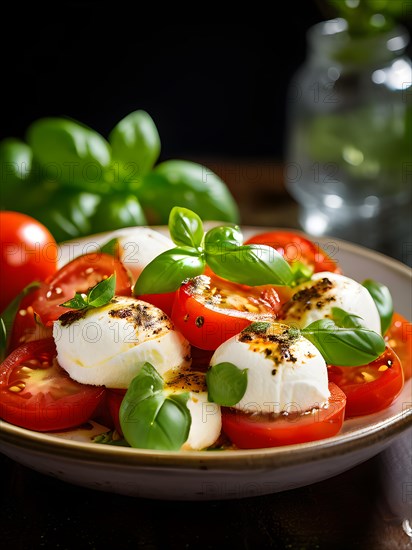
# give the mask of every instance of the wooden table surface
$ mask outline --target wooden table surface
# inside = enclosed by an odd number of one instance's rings
[[[403,516],[389,506],[385,491],[386,473],[382,455],[377,456],[336,477],[306,487],[262,497],[214,502],[173,502],[151,501],[85,489],[47,477],[0,456],[1,511],[0,520],[0,545],[6,550],[33,550],[39,548],[80,549],[127,548],[222,548],[233,547],[249,549],[264,548],[311,550],[334,549],[389,550],[412,550],[412,539],[406,534],[407,524],[402,527]],[[282,168],[275,162],[221,162],[216,161],[207,163],[228,182],[239,204],[244,225],[298,227],[297,206],[284,191]],[[412,503],[412,478],[406,482],[407,495],[397,495],[407,507]],[[412,521],[412,508],[409,517]]]

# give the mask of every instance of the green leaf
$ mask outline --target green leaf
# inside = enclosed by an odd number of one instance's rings
[[[334,321],[338,327],[345,328],[364,328],[364,322],[362,318],[358,315],[350,314],[342,309],[337,307],[332,307],[332,316]]]
[[[87,295],[85,298],[82,294],[78,293],[75,293],[75,296],[71,299],[61,304],[60,303],[60,307],[64,307],[79,310],[87,308],[88,306]]]
[[[102,198],[90,220],[92,232],[96,233],[121,229],[127,227],[146,225],[147,221],[141,205],[136,196],[126,193],[107,194]]]
[[[368,290],[374,301],[379,313],[381,322],[381,332],[383,336],[390,327],[394,310],[392,298],[388,287],[378,282],[371,279],[367,279],[361,284]]]
[[[87,299],[89,307],[100,307],[107,304],[111,301],[115,294],[116,282],[116,276],[117,275],[113,274],[108,277],[100,282],[96,285],[89,291]]]
[[[0,360],[3,360],[6,355],[14,322],[15,318],[20,306],[22,299],[36,289],[39,288],[41,283],[34,281],[28,285],[12,300],[1,314],[0,319]]]
[[[134,287],[134,293],[136,296],[144,294],[161,293],[173,292],[178,289],[181,284],[185,279],[194,277],[203,273],[205,266],[203,255],[196,250],[188,247],[176,247],[176,248],[165,251],[152,260],[144,269],[140,275]]]
[[[385,343],[382,337],[373,331],[362,327],[350,328],[339,327],[332,319],[322,319],[314,322],[305,328],[301,330],[301,334],[316,346],[328,364],[343,366],[358,366],[367,364],[374,360],[382,354],[385,349]]]
[[[289,265],[279,253],[271,247],[264,245],[243,245],[236,248],[232,248],[221,254],[209,254],[206,252],[206,262],[217,275],[231,281],[247,285],[253,286],[269,284],[278,285],[289,285],[293,279],[293,274]]]
[[[291,286],[296,286],[310,280],[313,274],[314,270],[313,268],[299,261],[295,261],[290,264],[293,275],[293,282]]]
[[[164,390],[164,381],[151,364],[145,363],[139,373],[132,381],[121,404],[119,416],[121,427],[126,440],[132,447],[161,450],[179,450],[188,438],[191,422],[190,412],[186,405],[189,395],[188,393],[176,394],[166,397]]]
[[[206,232],[204,245],[206,253],[209,254],[215,255],[224,254],[230,250],[237,250],[243,243],[243,236],[238,226],[221,226],[210,229],[207,233]]]
[[[188,208],[194,211],[204,220],[218,220],[238,223],[239,215],[237,206],[225,183],[209,169],[204,166],[191,162],[175,160],[170,160],[160,164],[153,170],[144,176],[141,186],[138,191],[140,201],[146,212],[150,212],[150,224],[167,224],[172,206],[177,205]]]
[[[118,252],[119,242],[118,238],[113,238],[108,241],[99,247],[99,252],[104,253],[114,257],[118,257]]]
[[[243,397],[246,391],[248,382],[247,373],[247,369],[242,370],[233,364],[228,362],[223,362],[210,367],[206,374],[206,381],[208,389],[208,397],[209,401],[214,402],[220,405],[229,407],[236,405]]]
[[[104,138],[93,130],[73,120],[62,118],[44,118],[36,120],[27,130],[27,140],[33,151],[34,157],[40,164],[44,173],[70,186],[79,187],[82,191],[101,192],[104,185],[104,170],[109,166],[111,158],[111,148]]]
[[[170,234],[173,241],[179,246],[187,246],[195,248],[199,247],[202,243],[204,234],[203,225],[202,221],[198,215],[189,209],[175,206],[171,211],[168,225]]]
[[[267,322],[253,322],[248,326],[243,329],[242,332],[243,332],[266,333],[268,329],[271,325],[271,323]]]
[[[120,172],[133,172],[133,177],[139,179],[153,167],[159,156],[161,147],[160,138],[155,123],[148,113],[142,110],[138,110],[129,114],[118,123],[112,131],[109,138],[112,148],[113,158],[122,164]]]

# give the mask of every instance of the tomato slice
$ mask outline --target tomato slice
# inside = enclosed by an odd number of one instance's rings
[[[346,417],[353,417],[371,414],[389,407],[402,390],[404,382],[403,372],[399,359],[393,350],[388,345],[383,354],[374,361],[367,365],[354,367],[328,366],[329,380],[339,386],[345,394],[347,399],[346,410]]]
[[[42,286],[37,298],[32,304],[33,309],[45,326],[50,325],[69,309],[63,308],[59,305],[72,298],[76,292],[82,293],[87,291],[98,283],[112,274],[116,273],[116,295],[131,296],[131,279],[126,269],[120,261],[105,253],[92,253],[83,255],[73,260],[61,268],[52,278],[47,281],[47,285]]]
[[[305,264],[312,268],[315,273],[326,271],[337,273],[342,273],[336,261],[329,255],[317,244],[297,233],[290,231],[283,231],[279,230],[258,234],[248,239],[244,244],[262,244],[270,246],[278,251],[291,264],[297,261]]]
[[[209,350],[215,349],[223,342],[240,332],[253,321],[266,320],[273,320],[281,305],[278,293],[273,287],[251,287],[230,282],[214,276],[201,275],[186,282],[178,289],[172,311],[172,320],[177,328],[189,341],[193,345],[200,349]]]
[[[49,431],[65,429],[77,426],[90,420],[105,394],[105,388],[85,385],[79,383],[71,379],[67,373],[59,366],[56,360],[56,351],[53,339],[49,338],[24,344],[11,353],[0,366],[0,417],[10,423],[29,429],[39,431]]]
[[[412,375],[412,323],[400,314],[395,312],[392,319],[392,323],[385,336],[385,339],[388,344],[395,352],[400,359],[404,374],[405,381],[406,380],[410,379]]]
[[[248,449],[274,447],[295,444],[324,439],[336,435],[340,430],[343,424],[346,398],[344,393],[333,383],[328,383],[331,394],[327,408],[319,408],[307,413],[300,413],[285,415],[278,415],[273,419],[267,414],[258,415],[245,413],[241,410],[222,408],[222,427],[224,432],[239,449]]]
[[[155,294],[149,294],[139,295],[138,298],[142,300],[152,304],[160,309],[170,317],[171,315],[174,302],[176,296],[176,292],[169,292],[171,293]]]
[[[125,389],[107,389],[107,398],[108,406],[111,418],[115,428],[119,435],[123,438],[123,433],[120,424],[119,415],[120,407],[127,390]]]

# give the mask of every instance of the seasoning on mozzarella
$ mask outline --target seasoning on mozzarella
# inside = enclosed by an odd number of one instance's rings
[[[151,304],[131,297],[116,297],[108,304],[99,308],[67,312],[54,322],[53,333],[56,345],[58,362],[69,374],[73,379],[84,384],[101,385],[111,388],[127,388],[140,369],[144,362],[149,362],[162,376],[166,371],[190,364],[190,344],[176,329],[166,314]]]
[[[177,393],[189,392],[189,398],[187,402],[187,406],[191,415],[191,425],[188,438],[182,448],[182,450],[202,450],[214,444],[220,436],[222,424],[221,417],[221,410],[218,404],[209,402],[205,374],[206,373],[193,371],[189,368],[183,368],[176,371],[170,371],[164,375],[165,385],[165,391],[170,394]]]
[[[380,334],[380,317],[374,301],[367,289],[354,280],[339,274],[327,272],[320,272],[313,275],[311,280],[298,286],[290,300],[284,304],[279,314],[279,319],[289,325],[300,328],[304,328],[316,320],[332,317],[332,307],[338,307],[350,314],[357,315],[363,319],[363,326]]]
[[[290,412],[302,412],[325,406],[329,397],[327,367],[323,357],[314,345],[294,331],[290,331],[290,327],[280,323],[256,323],[244,330],[238,335],[228,340],[219,346],[211,358],[211,366],[225,362],[233,363],[240,369],[247,369],[247,388],[243,398],[233,407],[246,412],[273,413]]]

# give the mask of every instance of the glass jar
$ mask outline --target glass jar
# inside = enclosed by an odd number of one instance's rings
[[[411,225],[412,169],[411,155],[412,145],[412,77],[411,60],[404,52],[409,39],[406,29],[398,27],[386,33],[365,38],[352,38],[348,33],[345,19],[335,19],[315,25],[307,32],[308,54],[306,62],[298,71],[292,81],[289,89],[286,183],[290,192],[300,205],[300,224],[308,234],[335,236],[385,251],[412,241],[407,235]]]

